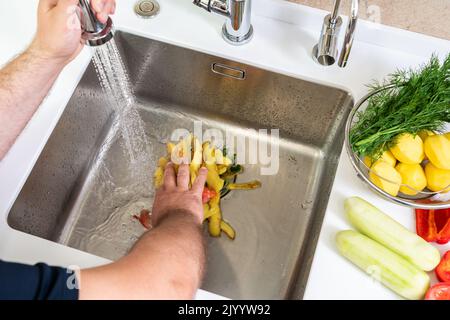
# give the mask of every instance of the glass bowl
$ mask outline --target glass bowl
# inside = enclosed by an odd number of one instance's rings
[[[387,86],[368,94],[362,98],[359,102],[357,102],[350,113],[346,123],[345,132],[345,143],[346,151],[350,159],[351,163],[359,178],[375,192],[384,198],[390,201],[407,207],[423,209],[443,209],[450,208],[450,185],[439,192],[434,192],[428,189],[425,189],[420,191],[416,190],[412,187],[405,184],[398,184],[380,176],[371,170],[357,154],[352,150],[349,139],[351,129],[358,119],[358,114],[366,109],[369,99],[374,96],[385,90],[392,89],[394,86]],[[370,173],[374,174],[382,180],[394,184],[408,188],[413,191],[417,191],[417,194],[413,196],[404,194],[399,192],[397,196],[394,196],[386,192],[374,184],[369,178]]]

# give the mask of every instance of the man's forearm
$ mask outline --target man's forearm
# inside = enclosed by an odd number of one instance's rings
[[[142,237],[127,256],[116,262],[102,267],[81,271],[81,280],[80,299],[140,299],[191,299],[200,285],[203,275],[205,259],[205,247],[201,225],[197,224],[191,214],[185,212],[171,213],[154,229],[150,231]]]
[[[32,47],[30,48],[10,63],[0,71],[0,160],[3,158],[16,139],[33,115],[47,94],[63,67],[61,63],[48,58]]]

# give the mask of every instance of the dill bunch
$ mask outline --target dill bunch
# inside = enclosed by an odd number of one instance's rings
[[[390,89],[385,89],[369,98],[367,108],[356,115],[356,121],[349,134],[350,143],[354,152],[360,156],[368,156],[375,160],[379,158],[383,152],[396,144],[396,138],[399,134],[408,133],[415,135],[424,130],[439,132],[443,130],[446,123],[450,121],[450,53],[441,64],[437,56],[433,55],[428,63],[417,70],[412,69],[406,70],[398,70],[392,74],[382,83],[375,83],[369,86],[372,92],[384,87],[392,85]]]

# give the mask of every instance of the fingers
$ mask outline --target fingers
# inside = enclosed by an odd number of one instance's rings
[[[106,23],[110,14],[114,14],[115,10],[115,1],[113,0],[92,0],[91,3],[93,9],[96,13],[97,18],[103,23]]]
[[[177,182],[177,186],[179,189],[183,191],[187,191],[189,188],[190,174],[189,169],[189,165],[185,164],[181,164],[178,169]]]
[[[201,168],[200,169],[198,175],[193,184],[192,189],[193,192],[201,194],[203,191],[206,181],[208,171],[207,168],[203,167]]]
[[[98,13],[103,11],[106,1],[104,0],[91,0],[91,5],[92,9]]]
[[[108,14],[114,14],[115,12],[116,3],[115,0],[107,0],[106,2],[105,9],[104,11]]]
[[[166,166],[164,172],[163,184],[164,188],[169,189],[175,188],[176,186],[176,179],[174,167],[172,163],[170,161]]]

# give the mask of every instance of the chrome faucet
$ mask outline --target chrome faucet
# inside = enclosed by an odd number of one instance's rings
[[[250,41],[253,35],[253,28],[251,24],[251,0],[194,0],[193,3],[198,6],[208,11],[227,17],[227,20],[222,29],[223,38],[229,43],[233,45],[241,45]]]
[[[339,15],[339,8],[342,0],[335,0],[333,11],[325,17],[319,41],[317,45],[313,49],[313,57],[315,61],[322,65],[327,66],[334,64],[338,56],[337,43],[342,23],[342,19]],[[352,0],[350,15],[342,49],[339,57],[338,64],[341,67],[346,67],[350,53],[352,48],[356,26],[358,20],[359,0]]]
[[[86,42],[90,46],[97,46],[102,45],[106,43],[113,38],[114,34],[113,23],[110,17],[105,24],[101,23],[96,17],[95,13],[92,11],[89,0],[79,0],[80,13],[80,17],[82,32],[82,37]]]

